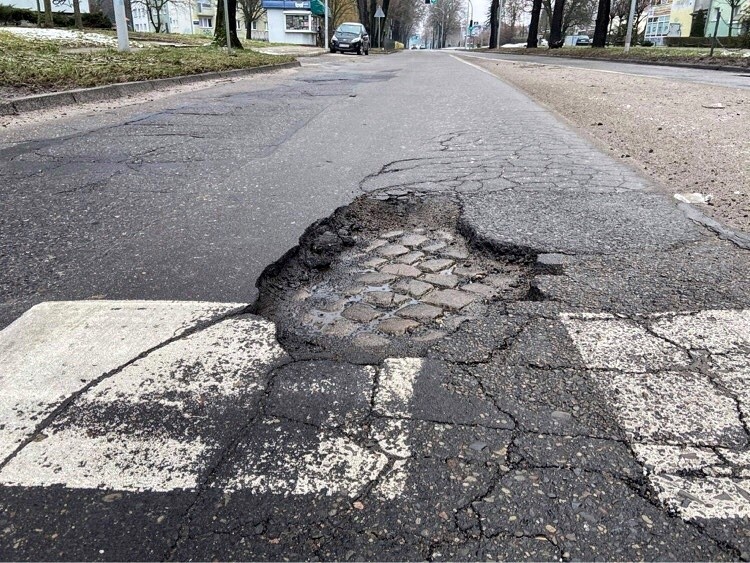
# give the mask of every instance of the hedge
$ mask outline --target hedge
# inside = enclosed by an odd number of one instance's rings
[[[682,47],[705,48],[710,48],[712,39],[709,37],[666,37],[665,42],[668,47]],[[717,37],[717,47],[732,48],[732,49],[745,48],[750,48],[750,33],[746,33],[742,35],[733,37]]]

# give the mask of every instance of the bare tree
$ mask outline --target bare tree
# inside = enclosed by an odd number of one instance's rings
[[[728,37],[732,37],[733,25],[735,21],[735,18],[739,10],[743,4],[745,0],[726,0],[730,10],[728,33]]]
[[[608,25],[611,8],[611,0],[599,0],[593,40],[592,43],[592,47],[597,48],[603,48],[606,46]]]
[[[52,0],[52,5],[57,6],[63,6],[70,7],[72,3],[72,8],[74,13],[74,17],[75,27],[80,30],[83,30],[83,26],[81,13],[80,6],[80,0]]]
[[[561,37],[563,40],[568,31],[573,27],[589,27],[593,20],[593,15],[596,8],[596,0],[565,0],[563,12],[561,31]],[[543,0],[543,8],[546,14],[553,14],[552,0]]]
[[[542,0],[533,0],[530,23],[529,24],[527,42],[526,48],[538,48],[538,34],[540,14],[542,7]]]
[[[447,37],[461,28],[461,18],[464,12],[464,7],[463,0],[440,0],[436,3],[431,5],[428,11],[428,16],[426,22],[426,27],[433,30],[434,43],[436,47],[441,48],[445,47],[447,42]]]
[[[492,0],[490,5],[489,22],[490,31],[489,44],[489,49],[494,49],[498,47],[499,13],[499,0]]]
[[[52,4],[52,0],[44,0],[44,27],[53,27]]]
[[[418,22],[422,20],[426,12],[423,0],[391,0],[389,14],[389,18],[391,25],[392,38],[406,45],[412,33]],[[333,0],[339,2],[343,2],[343,0]],[[330,6],[331,0],[328,1]]]
[[[237,0],[244,19],[246,30],[246,39],[252,39],[252,23],[260,18],[265,10],[262,5],[262,0]]]
[[[237,0],[226,0],[228,12],[230,43],[232,48],[239,49],[243,49],[242,43],[237,35]],[[213,43],[218,46],[227,46],[226,30],[224,12],[224,0],[217,0],[217,5],[214,38]],[[179,1],[177,0],[157,0],[160,1]],[[147,0],[137,0],[140,1],[149,1]]]
[[[550,27],[549,46],[550,49],[562,48],[564,40],[562,26],[563,28],[563,23],[565,0],[555,0],[554,9],[552,13],[551,23]]]
[[[515,34],[515,27],[519,20],[527,5],[526,0],[505,0],[503,3],[503,15],[502,13],[503,20],[509,28],[509,41]]]
[[[156,33],[164,33],[169,31],[169,15],[170,7],[185,7],[189,5],[189,0],[131,0],[131,5],[143,7],[150,23]]]

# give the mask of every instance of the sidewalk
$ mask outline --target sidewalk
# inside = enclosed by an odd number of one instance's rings
[[[277,46],[271,47],[253,48],[252,50],[265,54],[274,55],[287,55],[297,57],[319,56],[326,53],[328,50],[324,48],[305,46],[296,46],[288,45],[286,46]]]

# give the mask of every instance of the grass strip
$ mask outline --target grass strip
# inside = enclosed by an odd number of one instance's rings
[[[235,69],[251,68],[294,61],[294,57],[288,56],[268,55],[249,50],[235,51],[230,55],[218,48],[212,46],[168,47],[153,47],[138,49],[125,53],[112,49],[97,49],[69,51],[51,41],[31,40],[0,32],[0,86],[38,93],[133,81],[137,81]]]

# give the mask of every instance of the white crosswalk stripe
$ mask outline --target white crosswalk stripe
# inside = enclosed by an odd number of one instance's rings
[[[203,320],[240,309],[244,305],[196,302],[146,301],[82,301],[78,302],[48,302],[35,306],[0,333],[0,439],[0,464],[15,451],[21,443],[33,434],[37,425],[69,397],[100,376],[121,366],[144,352],[184,332]]]
[[[160,492],[197,489],[215,455],[228,445],[222,438],[230,410],[246,418],[265,389],[272,369],[289,359],[275,338],[274,324],[248,315],[224,319],[164,345],[139,358],[140,354],[210,316],[220,316],[239,308],[234,304],[93,302],[44,304],[30,311],[0,335],[1,341],[18,352],[0,360],[0,390],[8,405],[33,404],[35,396],[47,397],[44,390],[73,369],[88,375],[59,388],[35,410],[5,409],[5,416],[15,416],[15,424],[0,426],[0,435],[9,444],[7,456],[28,436],[35,436],[0,469],[0,484],[11,486],[64,486],[70,488]],[[270,417],[256,423],[250,437],[240,444],[228,472],[210,485],[229,491],[298,495],[315,493],[357,495],[387,468],[387,455],[364,448],[352,439],[323,430],[285,426]],[[408,417],[413,382],[422,366],[421,359],[387,359],[380,377],[384,385],[375,402],[384,413]],[[47,370],[36,374],[35,387],[19,385],[29,368],[23,364],[19,339],[21,328],[25,336],[34,335],[32,349],[45,353]],[[409,456],[408,436],[399,420],[372,436],[382,451],[404,458]],[[126,366],[95,384],[74,399],[41,433],[35,430],[42,417],[90,381],[127,362]],[[398,462],[381,481],[382,497],[393,498],[402,492],[407,476]],[[86,358],[71,367],[70,359],[78,356],[84,349]],[[122,338],[130,344],[119,349],[111,344]],[[376,369],[365,367],[372,379]],[[183,313],[168,315],[170,307]]]
[[[680,513],[684,519],[748,517],[750,513],[750,456],[746,424],[750,419],[750,310],[718,310],[681,313],[661,313],[630,320],[622,316],[595,314],[565,314],[562,319],[586,365],[608,395],[639,459],[664,503]],[[703,471],[703,476],[681,476],[684,471]]]

